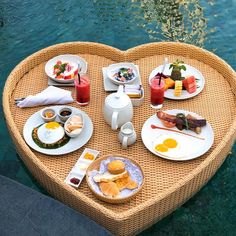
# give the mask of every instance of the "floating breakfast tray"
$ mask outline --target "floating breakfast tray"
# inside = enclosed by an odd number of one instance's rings
[[[218,57],[207,51],[191,45],[176,43],[154,43],[143,45],[123,51],[102,44],[82,42],[60,44],[46,48],[28,57],[17,66],[8,77],[3,94],[3,107],[9,131],[18,152],[26,165],[35,177],[47,190],[54,197],[85,214],[117,235],[130,235],[140,232],[173,211],[197,192],[213,175],[220,166],[230,151],[235,139],[236,127],[236,75],[232,68]],[[82,152],[83,148],[70,154],[55,157],[51,157],[37,152],[29,148],[23,138],[23,127],[29,116],[37,111],[42,107],[21,109],[15,106],[14,98],[35,94],[46,88],[48,80],[44,70],[45,63],[54,56],[67,53],[79,55],[87,61],[90,69],[89,74],[91,81],[91,101],[89,105],[82,108],[92,119],[95,132],[86,147],[98,150],[102,156],[112,153],[119,153],[133,159],[139,163],[145,175],[145,183],[141,191],[130,202],[117,205],[102,202],[93,195],[84,180],[78,190],[65,184],[64,180]],[[206,80],[204,89],[199,95],[189,100],[179,101],[165,100],[164,106],[165,110],[176,109],[182,109],[192,111],[207,119],[214,131],[215,139],[213,146],[206,154],[194,160],[185,162],[174,162],[157,157],[146,149],[142,142],[140,134],[142,126],[146,119],[156,112],[150,107],[150,91],[148,83],[148,77],[151,71],[163,62],[165,56],[171,61],[179,59],[201,71]],[[138,137],[137,142],[126,150],[122,149],[117,139],[117,131],[113,131],[104,121],[102,111],[104,100],[107,95],[103,87],[102,68],[121,61],[132,62],[139,66],[142,82],[145,92],[145,97],[143,105],[134,109],[133,123]],[[79,107],[74,102],[72,106]]]

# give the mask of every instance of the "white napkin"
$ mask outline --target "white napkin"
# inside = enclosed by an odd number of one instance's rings
[[[64,104],[73,102],[73,99],[71,95],[71,92],[63,89],[58,88],[53,86],[50,86],[46,88],[46,89],[39,93],[35,95],[31,95],[27,96],[24,100],[19,102],[17,105],[17,106],[21,108],[26,107],[32,107],[41,105],[56,104]]]

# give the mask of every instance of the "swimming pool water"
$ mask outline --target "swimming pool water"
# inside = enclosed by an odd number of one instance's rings
[[[7,0],[0,0],[0,87],[2,92],[6,79],[11,70],[22,60],[29,55],[45,47],[58,43],[72,41],[92,41],[107,44],[124,50],[134,46],[152,41],[144,28],[139,25],[143,23],[142,12],[132,4],[130,0],[74,0],[62,1],[50,0],[46,1],[40,0],[17,0],[13,1]],[[236,214],[235,210],[236,206],[236,145],[233,146],[232,152],[214,177],[201,191],[173,213],[144,232],[140,235],[236,235]],[[205,43],[205,48],[214,52],[229,63],[236,70],[236,35],[235,31],[236,25],[236,0],[215,1],[213,6],[204,1],[200,1],[204,8],[205,16],[208,20],[208,30],[215,28],[215,32],[208,34],[208,39]],[[0,174],[7,176],[41,192],[46,192],[36,182],[17,155],[12,142],[8,134],[1,109],[0,124]]]

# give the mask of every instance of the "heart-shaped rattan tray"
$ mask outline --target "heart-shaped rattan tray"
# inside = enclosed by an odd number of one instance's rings
[[[28,168],[39,182],[56,198],[87,215],[117,235],[129,235],[142,231],[171,212],[186,201],[208,181],[220,166],[228,154],[235,139],[236,119],[236,104],[235,100],[236,88],[236,76],[234,71],[220,58],[209,52],[191,45],[176,43],[155,43],[143,45],[123,51],[105,45],[94,43],[73,42],[56,45],[42,50],[25,59],[12,71],[7,80],[3,95],[3,107],[9,131],[18,152]],[[64,180],[82,152],[83,148],[70,154],[54,157],[44,155],[30,149],[23,140],[22,133],[24,125],[29,116],[38,111],[42,107],[20,109],[14,105],[14,98],[37,93],[44,89],[47,85],[47,77],[44,71],[44,67],[47,61],[53,57],[62,54],[75,54],[84,58],[88,63],[88,73],[91,79],[91,103],[87,106],[82,108],[92,119],[94,126],[94,134],[86,146],[100,151],[100,157],[112,153],[119,153],[133,159],[139,163],[145,175],[145,183],[141,192],[129,202],[117,205],[105,203],[95,198],[88,188],[86,181],[83,181],[78,190],[66,185]],[[186,63],[195,67],[202,73],[206,81],[203,91],[197,96],[191,99],[182,101],[165,100],[165,109],[180,109],[192,111],[206,118],[213,128],[215,136],[215,140],[211,149],[201,157],[188,162],[174,162],[162,159],[150,153],[143,145],[140,135],[142,126],[146,119],[156,112],[150,107],[150,93],[148,83],[148,76],[153,69],[162,63],[166,56],[171,62],[178,58]],[[102,111],[104,100],[107,95],[103,88],[102,68],[121,61],[132,62],[139,66],[142,82],[145,92],[145,98],[142,106],[134,108],[134,114],[133,123],[138,137],[137,142],[126,150],[122,149],[117,138],[117,132],[112,130],[104,121]],[[78,107],[75,102],[72,106]]]

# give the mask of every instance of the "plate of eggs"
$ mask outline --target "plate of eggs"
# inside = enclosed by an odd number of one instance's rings
[[[175,127],[166,129],[166,128],[156,114],[147,119],[142,128],[141,136],[144,144],[147,149],[155,155],[165,159],[176,161],[185,161],[194,159],[201,156],[209,150],[213,144],[214,140],[214,134],[211,126],[207,121],[205,126],[201,128],[201,133],[199,134],[194,133],[192,130],[186,130],[180,131]],[[183,110],[174,109],[166,111],[168,114],[175,115],[179,113],[189,114],[199,119],[203,118],[195,113]],[[152,126],[154,125],[160,129],[153,129]]]
[[[27,144],[33,149],[41,153],[49,155],[61,155],[69,153],[74,151],[80,148],[86,144],[92,136],[93,130],[93,124],[89,116],[84,112],[76,108],[67,105],[67,109],[70,109],[71,113],[71,118],[77,117],[81,117],[81,121],[82,123],[80,132],[78,132],[78,135],[70,136],[64,126],[66,121],[62,121],[59,116],[61,110],[65,106],[53,106],[46,109],[55,112],[55,119],[53,120],[45,121],[42,116],[42,114],[45,109],[40,110],[32,115],[26,122],[23,129],[23,136]]]

